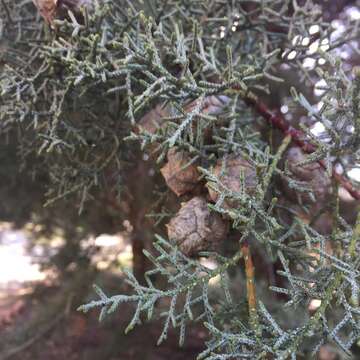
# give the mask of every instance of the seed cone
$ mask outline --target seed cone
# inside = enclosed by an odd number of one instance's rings
[[[313,205],[315,201],[319,207],[320,204],[324,205],[329,200],[331,193],[331,180],[322,166],[317,162],[304,165],[298,165],[306,160],[306,154],[298,147],[291,147],[285,154],[285,160],[294,180],[299,182],[310,191],[300,191],[295,188],[290,187],[288,180],[283,178],[282,181],[283,188],[282,189],[288,198],[302,205]],[[313,197],[309,194],[312,193]]]
[[[241,186],[240,173],[243,172],[244,178],[245,189],[248,194],[254,193],[256,188],[257,182],[256,172],[253,166],[246,160],[240,156],[236,155],[231,157],[225,161],[225,165],[223,159],[219,159],[213,171],[213,173],[225,187],[229,189],[234,192],[240,192]],[[209,195],[212,201],[216,202],[219,197],[219,193],[213,190],[214,183],[210,182],[207,184],[209,191]],[[230,208],[238,205],[228,200],[224,202],[224,206]]]
[[[188,256],[195,256],[201,251],[212,250],[216,250],[225,239],[228,232],[228,223],[217,214],[209,210],[205,198],[201,197],[195,197],[189,201],[182,204],[179,211],[167,226],[169,240],[176,244],[183,253]]]
[[[165,107],[161,105],[157,105],[156,107],[145,114],[140,120],[138,126],[140,131],[146,131],[152,134],[153,134],[160,128],[161,128],[164,123],[164,118],[170,116],[169,112],[166,107]]]
[[[284,197],[279,199],[277,206],[277,214],[281,223],[287,227],[291,225],[294,221],[296,216],[304,223],[311,226],[314,230],[323,235],[330,235],[332,231],[333,227],[333,219],[329,212],[319,213],[319,211],[323,209],[316,204],[308,207],[307,212],[303,207]],[[301,239],[303,239],[303,234],[301,234]]]
[[[51,24],[55,17],[58,5],[58,0],[33,0],[34,5],[36,6],[41,15],[45,20],[47,23]]]
[[[86,6],[88,7],[92,5],[93,1],[91,0],[33,0],[33,2],[39,11],[42,16],[49,25],[52,25],[53,21],[57,18],[65,18],[67,10],[70,10],[75,13],[75,14],[79,12],[81,7]]]
[[[193,190],[199,181],[199,177],[200,175],[195,164],[190,163],[191,159],[187,153],[183,151],[179,151],[175,148],[171,148],[168,153],[167,156],[168,161],[160,170],[169,188],[178,196],[182,195]]]

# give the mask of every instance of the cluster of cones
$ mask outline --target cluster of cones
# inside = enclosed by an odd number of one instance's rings
[[[195,256],[202,251],[217,250],[227,237],[230,227],[230,220],[229,216],[210,210],[208,203],[216,204],[221,196],[213,180],[203,181],[203,177],[199,169],[199,163],[193,160],[189,153],[177,147],[173,147],[168,151],[166,164],[160,170],[169,189],[179,197],[190,196],[190,200],[181,203],[181,208],[170,221],[167,225],[168,238],[185,254],[189,256]],[[278,191],[281,195],[279,198],[280,208],[290,207],[293,213],[307,224],[331,198],[331,179],[322,166],[318,162],[306,163],[306,155],[299,147],[293,146],[286,151],[282,163],[285,170],[276,182]],[[223,158],[219,158],[210,171],[221,187],[231,193],[238,194],[245,191],[248,196],[255,196],[256,188],[262,182],[254,164],[247,160],[240,154],[231,154]],[[139,123],[140,132],[154,133],[160,128],[166,126],[163,119],[169,116],[167,109],[158,106],[143,117]],[[235,209],[240,206],[239,202],[226,198],[222,203],[222,208],[229,209]],[[213,106],[208,113],[216,112],[221,105],[215,96],[208,100]],[[294,215],[289,218],[287,210],[282,220],[290,224],[293,220]],[[298,188],[294,184],[302,184]]]

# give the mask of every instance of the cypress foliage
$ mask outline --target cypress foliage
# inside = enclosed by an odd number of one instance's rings
[[[360,217],[354,218],[360,197],[360,187],[347,175],[360,161],[360,72],[342,61],[339,54],[345,43],[358,55],[359,22],[348,18],[343,20],[346,31],[338,35],[330,22],[322,18],[323,8],[309,0],[198,1],[176,0],[128,1],[123,0],[59,1],[49,17],[41,10],[47,24],[40,19],[33,4],[3,0],[1,8],[0,118],[2,134],[19,129],[23,161],[37,155],[50,182],[46,205],[54,205],[70,197],[80,213],[99,199],[104,191],[116,200],[130,190],[128,172],[139,160],[137,146],[165,179],[154,205],[155,210],[152,214],[161,228],[153,243],[154,252],[144,251],[152,265],[143,283],[128,270],[124,274],[134,293],[111,296],[95,286],[99,299],[80,306],[83,311],[100,308],[100,320],[126,302],[134,303],[136,311],[126,330],[130,331],[146,316],[149,320],[159,313],[164,322],[158,343],[165,340],[170,327],[179,328],[179,345],[186,341],[186,326],[192,322],[202,322],[211,336],[199,358],[212,360],[273,358],[280,359],[315,356],[324,343],[333,342],[345,354],[350,355],[359,338],[359,247]],[[350,215],[343,213],[343,192],[352,199],[353,208]],[[315,136],[310,124],[316,124],[324,128],[320,136]],[[167,288],[159,288],[156,281],[160,276],[166,280]],[[171,190],[177,195],[177,207],[169,202]],[[308,305],[315,299],[321,304],[311,312]],[[191,251],[180,251],[179,238]],[[169,239],[165,236],[165,224],[170,224]],[[215,263],[214,267],[206,266],[204,258]],[[275,107],[286,106],[286,116]],[[319,95],[313,96],[315,86]]]

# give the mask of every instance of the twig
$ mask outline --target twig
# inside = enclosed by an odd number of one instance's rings
[[[249,315],[249,320],[251,328],[257,333],[260,329],[259,324],[259,320],[257,310],[256,294],[255,285],[255,280],[254,276],[255,272],[253,263],[248,242],[246,241],[241,244],[241,251],[244,258],[245,266],[246,281],[247,291],[247,296]]]
[[[54,327],[65,317],[65,312],[62,312],[46,326],[34,336],[25,342],[16,347],[11,349],[2,357],[0,357],[0,360],[6,360],[23,351],[39,340],[44,336]]]
[[[72,301],[74,296],[75,295],[71,294],[68,299],[64,310],[59,314],[42,329],[39,331],[31,338],[18,346],[11,349],[4,355],[0,356],[0,360],[6,360],[23,351],[28,348],[43,337],[57,325],[61,321],[69,315],[71,307]]]
[[[293,127],[281,114],[277,113],[273,113],[267,106],[267,105],[260,101],[256,95],[252,93],[247,93],[243,98],[246,104],[250,106],[270,124],[276,128],[280,130],[286,135],[290,135],[292,139],[304,152],[308,153],[312,153],[316,151],[317,147],[312,143],[306,139],[306,135],[300,130]],[[360,200],[360,189],[355,189],[353,184],[343,176],[335,171],[333,168],[332,174],[336,181],[348,191],[355,200]],[[326,169],[326,163],[322,160],[318,161],[322,167]]]
[[[356,223],[353,229],[353,232],[351,240],[349,247],[349,251],[350,255],[354,260],[358,254],[357,255],[356,249],[356,245],[358,241],[359,243],[360,237],[360,210],[357,215]]]
[[[15,22],[13,21],[8,7],[4,0],[1,0],[1,2],[4,8],[9,22],[12,24]]]
[[[314,329],[319,323],[330,305],[333,298],[333,294],[340,286],[343,279],[343,275],[339,271],[328,285],[320,306],[315,313],[300,330],[297,334],[298,335],[293,337],[288,345],[286,350],[282,353],[280,359],[288,359],[291,354],[295,352],[299,345],[302,339]]]

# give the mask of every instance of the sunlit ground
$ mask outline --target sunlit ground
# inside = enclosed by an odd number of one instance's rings
[[[39,264],[33,263],[31,257],[26,251],[27,239],[25,233],[20,230],[12,230],[9,223],[0,223],[0,288],[15,286],[20,283],[31,281],[39,281],[45,279],[45,274],[41,272]]]
[[[11,289],[16,289],[22,284],[29,282],[37,282],[45,280],[47,274],[41,270],[41,265],[35,261],[40,257],[35,257],[28,251],[29,239],[25,230],[13,230],[10,223],[0,223],[0,290]],[[99,250],[94,256],[92,260],[95,266],[102,270],[114,265],[114,268],[131,267],[132,263],[132,254],[131,247],[127,238],[122,234],[108,235],[110,234],[103,234],[97,237],[91,237],[82,241],[85,247],[92,246],[96,246]],[[42,253],[40,247],[37,252]]]

